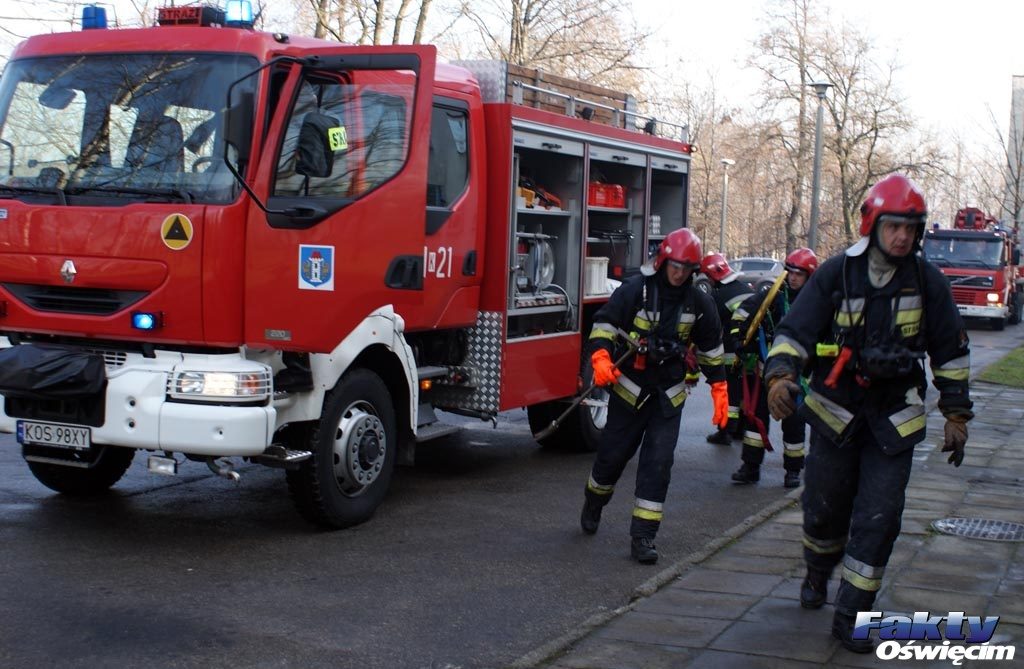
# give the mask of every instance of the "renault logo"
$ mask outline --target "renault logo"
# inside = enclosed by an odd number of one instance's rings
[[[72,260],[66,259],[63,264],[59,273],[66,283],[72,283],[77,275],[77,270]]]

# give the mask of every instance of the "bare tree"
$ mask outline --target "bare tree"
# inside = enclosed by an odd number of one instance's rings
[[[639,68],[634,61],[648,35],[631,24],[630,17],[615,0],[488,0],[463,4],[462,13],[476,28],[483,45],[484,56],[587,81],[599,85],[636,90]]]
[[[422,44],[423,36],[431,4],[431,0],[421,0],[418,16],[414,31],[413,42],[415,44]]]
[[[769,27],[760,37],[750,63],[762,72],[764,79],[762,93],[767,103],[766,111],[775,113],[777,119],[776,134],[768,137],[783,147],[788,164],[788,173],[776,174],[783,179],[777,186],[789,192],[790,199],[784,225],[787,251],[800,245],[801,232],[798,227],[801,217],[806,182],[809,172],[813,124],[809,119],[810,71],[812,54],[818,47],[814,31],[819,28],[821,19],[812,12],[812,0],[780,0],[774,4],[778,7],[767,12]]]
[[[832,88],[824,101],[831,123],[828,135],[828,148],[834,158],[839,199],[838,206],[843,225],[843,243],[848,244],[854,241],[861,203],[869,187],[881,177],[896,171],[915,172],[928,168],[933,156],[917,156],[916,160],[894,159],[886,149],[911,129],[912,123],[895,88],[894,77],[898,67],[893,63],[878,65],[872,59],[873,50],[870,41],[845,23],[836,29],[827,29],[824,40],[818,42],[822,51],[813,58],[815,65]]]
[[[392,45],[406,42],[421,43],[432,0],[420,0],[418,7],[414,0],[399,0],[396,10],[392,13],[391,8],[396,6],[383,0],[304,0],[313,13],[314,19],[313,33],[315,37],[359,44],[382,44],[386,34],[390,33]],[[406,19],[413,10],[417,11],[417,20],[411,40],[405,39],[402,33]]]

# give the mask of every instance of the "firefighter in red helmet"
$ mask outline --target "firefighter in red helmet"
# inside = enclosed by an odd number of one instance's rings
[[[796,382],[803,370],[810,370],[809,391],[799,411],[812,427],[803,498],[803,543],[807,573],[799,596],[804,608],[820,608],[827,599],[826,585],[835,567],[842,563],[842,578],[835,600],[832,634],[849,650],[871,653],[873,641],[853,638],[854,619],[858,611],[871,610],[895,541],[898,536],[915,445],[925,438],[926,424],[924,359],[927,355],[939,395],[938,406],[946,419],[943,451],[950,451],[950,464],[961,465],[973,406],[968,392],[969,342],[946,278],[917,253],[925,225],[927,209],[923,195],[914,183],[902,175],[892,175],[873,185],[861,208],[861,241],[823,263],[779,327],[765,369],[771,413],[780,419],[794,414]]]
[[[756,334],[744,347],[743,342],[763,302],[767,299],[769,290],[761,290],[742,303],[733,314],[729,336],[734,340],[742,373],[743,413],[745,417],[741,467],[731,476],[734,482],[742,484],[756,483],[760,478],[760,467],[767,449],[772,449],[768,436],[769,426],[769,413],[766,394],[761,378],[764,361],[775,337],[776,329],[818,266],[817,256],[810,248],[798,248],[788,254],[785,261],[786,275],[784,286],[775,295],[760,322],[756,324]],[[798,487],[805,456],[805,422],[796,415],[782,421],[783,447],[784,485],[788,488]]]
[[[711,281],[713,295],[723,327],[728,327],[734,312],[739,305],[753,294],[753,290],[749,283],[739,278],[739,274],[731,268],[726,259],[721,253],[713,253],[705,256],[701,263],[700,271]],[[730,445],[733,438],[742,438],[743,425],[740,413],[740,407],[742,399],[742,387],[739,369],[736,365],[735,340],[730,336],[723,336],[724,354],[723,360],[727,371],[728,397],[728,425],[708,435],[706,439],[711,444]]]
[[[715,409],[713,421],[723,427],[727,420],[727,396],[720,320],[711,297],[693,286],[693,275],[703,256],[700,239],[687,228],[668,233],[655,256],[642,267],[640,273],[626,280],[595,314],[591,336],[593,377],[596,384],[610,386],[607,421],[585,492],[580,526],[587,535],[597,531],[603,507],[608,503],[625,466],[640,449],[631,526],[631,556],[640,563],[651,564],[659,559],[654,540],[661,522],[679,430],[681,410],[687,396],[685,355],[691,342],[695,347],[700,368],[711,386]],[[640,351],[617,369],[612,362],[627,350],[626,334]]]

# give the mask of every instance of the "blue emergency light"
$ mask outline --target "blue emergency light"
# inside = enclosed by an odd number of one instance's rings
[[[254,26],[253,12],[251,0],[228,0],[225,5],[225,26],[234,27],[250,28]]]
[[[92,29],[105,29],[108,27],[107,22],[106,9],[96,5],[88,5],[83,7],[82,16],[82,26],[83,30]]]
[[[131,315],[132,327],[135,329],[150,331],[148,330],[154,330],[162,326],[163,314],[159,312],[133,312]]]

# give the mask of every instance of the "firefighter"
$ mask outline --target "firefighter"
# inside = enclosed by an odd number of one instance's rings
[[[826,602],[826,585],[834,568],[842,561],[842,578],[835,600],[832,634],[850,651],[870,653],[874,642],[852,638],[856,612],[871,610],[900,527],[914,446],[926,437],[924,357],[927,353],[939,395],[938,406],[946,420],[942,451],[952,452],[948,462],[959,467],[963,458],[968,422],[973,416],[968,387],[969,341],[945,277],[918,253],[928,208],[918,187],[903,175],[891,175],[872,186],[861,208],[860,241],[823,264],[779,328],[766,365],[769,406],[773,416],[784,419],[795,411],[796,380],[802,369],[810,368],[810,388],[800,411],[813,428],[803,496],[803,544],[807,572],[799,596],[803,608],[819,608]]]
[[[777,327],[803,288],[808,279],[818,267],[818,258],[810,248],[798,248],[790,253],[785,260],[786,277],[784,286],[775,295],[757,328],[757,333],[744,348],[742,343],[758,311],[768,294],[767,289],[757,292],[738,307],[732,316],[730,337],[736,341],[743,388],[743,412],[746,417],[740,468],[732,474],[732,481],[742,484],[756,483],[760,477],[760,466],[768,447],[769,413],[765,390],[760,376],[764,360],[773,341]],[[782,421],[783,445],[784,487],[798,488],[805,455],[805,421],[795,414]]]
[[[586,534],[596,533],[603,508],[609,501],[622,471],[640,448],[635,489],[635,500],[630,529],[632,558],[643,564],[654,564],[659,557],[654,542],[661,521],[680,425],[680,413],[687,396],[685,355],[691,341],[695,346],[698,363],[712,389],[715,425],[724,426],[727,421],[727,394],[720,323],[712,297],[693,286],[693,275],[703,255],[699,238],[686,228],[668,233],[655,256],[641,268],[641,273],[626,280],[596,313],[590,339],[594,349],[591,358],[595,384],[610,386],[607,420],[586,490],[580,525]],[[627,344],[642,347],[618,369],[612,363],[626,351]]]
[[[739,305],[753,294],[753,290],[749,283],[739,278],[739,274],[730,267],[725,257],[720,252],[706,255],[701,263],[700,271],[711,281],[713,288],[712,294],[716,303],[720,320],[724,329],[730,324],[733,313]],[[732,438],[742,439],[743,426],[740,414],[740,405],[742,398],[742,385],[739,370],[736,366],[735,339],[730,336],[723,336],[724,353],[723,359],[727,372],[728,400],[728,426],[724,429],[719,429],[706,437],[707,442],[714,444],[730,445]]]

